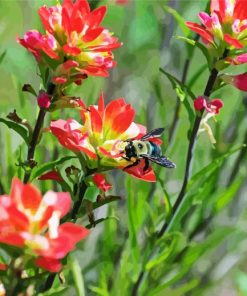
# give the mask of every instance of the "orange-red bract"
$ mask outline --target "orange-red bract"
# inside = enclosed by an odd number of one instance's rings
[[[192,22],[186,22],[186,25],[192,30],[201,36],[204,43],[208,44],[212,46],[217,49],[222,49],[232,50],[236,49],[243,50],[247,43],[247,0],[211,0],[210,15],[205,12],[200,12],[199,17],[202,25]],[[247,58],[244,52],[240,52],[237,54],[233,52],[229,54],[228,61],[235,64],[245,63],[247,62]]]
[[[156,180],[151,166],[144,172],[144,163],[141,161],[138,165],[131,168],[125,169],[131,162],[123,158],[123,154],[124,148],[127,144],[126,140],[139,138],[146,133],[146,128],[133,122],[135,114],[135,112],[131,105],[126,103],[123,98],[115,99],[105,106],[103,96],[101,96],[97,106],[90,106],[81,110],[82,125],[73,119],[64,120],[60,119],[56,121],[51,122],[50,128],[52,132],[63,146],[75,152],[83,152],[87,158],[87,165],[91,168],[97,168],[98,171],[102,171],[117,168],[124,169],[124,171],[138,178],[152,182]]]
[[[44,35],[36,30],[31,30],[25,33],[23,38],[17,38],[18,42],[30,51],[39,63],[44,64],[51,68],[53,72],[53,83],[60,84],[73,82],[80,84],[88,75],[97,76],[108,76],[108,70],[114,67],[116,63],[111,51],[121,46],[116,37],[107,29],[101,24],[103,20],[107,10],[106,6],[102,6],[90,12],[90,6],[86,0],[77,0],[74,2],[71,0],[64,0],[62,4],[58,4],[49,8],[44,6],[39,9],[39,14],[46,33]],[[52,64],[49,60],[53,60]]]
[[[69,252],[75,248],[76,243],[88,235],[88,230],[81,226],[69,222],[59,225],[60,219],[70,210],[71,204],[71,199],[69,194],[64,192],[56,193],[52,191],[47,192],[43,197],[36,187],[30,184],[24,184],[16,178],[14,178],[12,184],[10,195],[4,195],[0,197],[0,243],[2,243],[20,248],[25,252],[34,256],[35,263],[39,266],[52,272],[56,272],[60,270],[62,266],[59,260],[66,256]]]

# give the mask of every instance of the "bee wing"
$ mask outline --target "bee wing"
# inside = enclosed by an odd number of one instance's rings
[[[154,156],[145,154],[141,154],[142,157],[146,158],[151,161],[155,163],[164,167],[171,168],[175,168],[176,166],[173,162],[169,160],[164,156]]]
[[[157,128],[153,130],[148,133],[141,138],[141,140],[148,140],[150,138],[155,138],[160,137],[162,133],[163,133],[165,129],[163,128]]]

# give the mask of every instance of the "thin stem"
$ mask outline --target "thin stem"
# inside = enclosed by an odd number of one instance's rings
[[[230,186],[233,182],[235,179],[237,174],[238,174],[240,166],[243,160],[246,155],[247,151],[247,147],[246,146],[242,148],[233,166],[233,168],[227,183],[227,186]],[[243,143],[247,145],[247,130],[246,130]]]
[[[46,114],[46,110],[44,109],[40,109],[36,122],[32,136],[28,149],[27,160],[27,164],[30,166],[29,170],[25,172],[24,178],[24,182],[25,184],[28,183],[31,173],[30,168],[31,168],[36,165],[34,158],[35,151],[40,134],[41,129],[43,125],[45,116]],[[55,90],[55,85],[52,83],[51,82],[48,86],[47,90],[47,94],[52,96]]]
[[[186,191],[186,190],[190,176],[190,172],[192,163],[193,155],[193,151],[196,141],[197,134],[199,129],[203,113],[201,111],[201,114],[196,116],[191,134],[190,139],[189,145],[187,153],[186,163],[184,177],[183,184],[177,199],[173,207],[173,216],[174,216],[182,201],[185,195]],[[214,68],[213,68],[210,75],[205,88],[204,92],[204,96],[210,97],[209,96],[213,89],[218,73],[218,71]],[[159,233],[158,234],[158,238],[159,238],[163,235],[166,230],[168,226],[168,222],[165,222],[162,227]]]
[[[169,142],[171,142],[173,138],[175,132],[179,119],[179,115],[181,107],[181,102],[179,98],[177,96],[177,98],[174,115],[171,126],[169,136]],[[186,83],[188,73],[190,64],[191,62],[191,58],[187,58],[185,61],[184,65],[181,79],[181,83],[184,84]],[[193,40],[198,41],[199,37],[198,33]]]
[[[87,185],[84,180],[82,180],[79,185],[79,189],[78,200],[74,202],[73,208],[71,212],[71,219],[75,222],[77,218],[77,215],[81,206],[85,193],[87,189]]]
[[[43,287],[40,292],[44,292],[49,290],[52,286],[54,282],[56,275],[56,273],[53,273],[49,274]]]

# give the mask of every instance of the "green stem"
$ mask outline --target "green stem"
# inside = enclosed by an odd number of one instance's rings
[[[46,114],[46,110],[44,109],[40,109],[36,122],[32,136],[28,149],[27,159],[26,161],[29,167],[28,171],[25,172],[24,178],[24,182],[25,184],[28,183],[31,174],[31,170],[30,169],[36,165],[36,163],[34,159],[35,150],[37,145],[40,134],[41,129],[43,125],[45,116]],[[56,86],[52,83],[51,82],[48,86],[47,90],[47,94],[51,96],[54,94]]]

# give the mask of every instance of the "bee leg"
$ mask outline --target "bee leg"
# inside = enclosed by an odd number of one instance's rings
[[[124,169],[126,169],[130,168],[139,164],[140,160],[138,158],[135,162],[125,167]]]
[[[122,158],[128,161],[130,161],[130,159],[126,157],[122,156]]]
[[[149,166],[149,162],[148,158],[145,158],[144,156],[145,163],[145,167],[144,165],[143,171],[144,173],[148,170]]]

